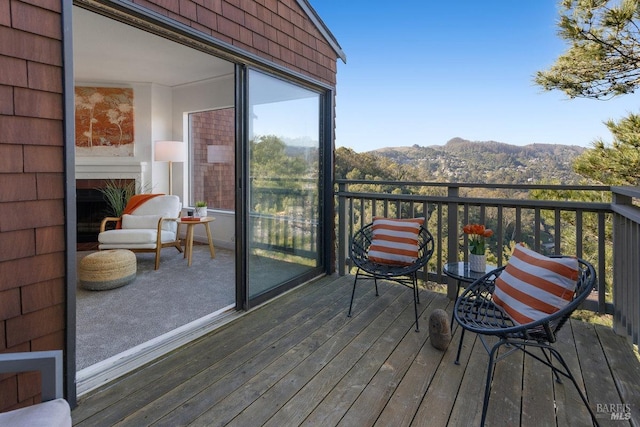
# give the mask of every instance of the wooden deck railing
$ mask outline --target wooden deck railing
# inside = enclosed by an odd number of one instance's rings
[[[615,187],[611,189],[613,196],[612,204],[613,216],[613,295],[614,317],[614,329],[618,334],[628,336],[633,344],[639,344],[640,320],[640,209],[639,205],[640,195],[640,188]]]
[[[337,265],[339,274],[344,275],[351,266],[348,251],[351,238],[360,227],[372,221],[374,216],[399,217],[424,217],[435,240],[434,255],[421,277],[435,282],[448,284],[448,296],[453,299],[456,289],[455,283],[443,274],[444,263],[468,259],[468,240],[461,230],[466,223],[482,223],[495,231],[489,240],[488,263],[500,266],[505,264],[514,244],[522,241],[536,251],[547,254],[574,254],[594,264],[598,277],[597,288],[583,307],[594,312],[613,314],[616,332],[629,336],[633,343],[638,343],[640,327],[640,202],[640,188],[597,186],[533,185],[500,185],[349,180],[337,180]],[[316,225],[312,219],[318,216],[308,211],[313,192],[303,188],[300,192],[281,191],[276,187],[264,192],[269,196],[260,205],[265,212],[252,212],[252,222],[255,228],[253,244],[257,247],[261,245],[287,253],[312,254],[318,249],[314,246]],[[266,205],[273,199],[284,205]]]
[[[574,254],[592,263],[598,274],[597,288],[585,305],[586,309],[602,313],[615,314],[617,327],[620,333],[628,334],[637,344],[640,318],[640,209],[633,205],[633,199],[640,196],[640,189],[612,188],[604,186],[525,185],[505,185],[337,180],[337,198],[338,272],[342,275],[350,269],[349,244],[351,237],[361,226],[371,221],[373,216],[408,217],[424,216],[436,242],[435,254],[422,277],[440,283],[448,283],[448,294],[453,299],[456,286],[443,275],[442,266],[448,262],[468,259],[468,241],[461,228],[468,223],[481,223],[494,230],[494,235],[489,241],[488,262],[500,266],[506,264],[514,242],[524,242],[535,250],[547,254]],[[570,199],[576,194],[583,194],[578,198]]]

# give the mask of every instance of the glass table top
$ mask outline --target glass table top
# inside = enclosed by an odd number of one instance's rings
[[[497,268],[496,266],[492,265],[487,265],[485,272],[479,272],[471,271],[469,263],[460,261],[460,262],[447,263],[444,267],[444,273],[449,276],[453,278],[461,281],[470,283],[483,276],[487,273]]]

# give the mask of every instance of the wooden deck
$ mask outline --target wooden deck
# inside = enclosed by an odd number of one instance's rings
[[[185,425],[208,426],[335,426],[475,426],[479,424],[487,362],[488,358],[479,340],[472,334],[466,334],[460,366],[453,363],[461,328],[455,328],[451,344],[445,353],[430,345],[426,318],[436,307],[451,311],[452,303],[442,294],[421,290],[421,330],[416,334],[411,289],[387,283],[380,285],[380,296],[376,298],[372,286],[358,286],[353,318],[346,317],[353,276],[325,278],[295,290],[243,316],[217,331],[118,381],[83,398],[73,413],[74,425],[83,426],[178,426]],[[562,332],[558,346],[574,372],[586,386],[587,394],[603,425],[638,425],[640,421],[640,364],[627,341],[607,328],[572,320]],[[494,426],[591,426],[589,416],[570,382],[556,384],[549,369],[517,352],[497,364],[487,423]],[[631,408],[631,421],[611,421],[608,411],[614,404],[629,404],[619,408],[623,412]]]

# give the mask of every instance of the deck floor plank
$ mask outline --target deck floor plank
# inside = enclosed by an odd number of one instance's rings
[[[592,424],[590,414],[582,401],[576,388],[569,379],[561,377],[562,384],[553,381],[554,392],[554,396],[557,407],[557,422],[558,426],[569,427],[579,425],[588,425]],[[570,320],[561,330],[558,334],[555,348],[559,351],[575,378],[579,388],[584,392],[585,388],[580,361],[585,355],[579,354],[578,343],[574,333],[574,326],[576,322]]]
[[[609,370],[603,350],[596,335],[594,325],[581,322],[573,322],[572,327],[577,350],[580,355],[580,366],[587,392],[587,397],[590,401],[592,409],[597,412],[597,404],[612,404],[616,405],[622,403],[621,398],[617,390],[613,379]],[[595,413],[601,426],[611,426],[620,425],[620,421],[609,419],[608,414],[600,413]]]
[[[343,363],[337,357],[335,360],[318,360],[317,365],[306,366],[302,368],[313,372],[314,375],[312,379],[298,390],[290,390],[289,394],[295,394],[283,405],[281,409],[266,422],[265,426],[299,425],[310,413],[315,408],[308,402],[315,402],[319,401],[329,393],[344,374]],[[289,390],[293,379],[289,381],[285,378],[285,383]],[[406,319],[407,315],[403,313],[404,318],[403,322],[412,321],[413,317]]]
[[[522,404],[520,421],[523,427],[533,427],[556,426],[554,395],[554,383],[555,379],[552,370],[547,368],[540,362],[530,357],[525,357],[524,361],[522,391]],[[530,349],[538,352],[542,355],[537,349]]]
[[[376,421],[407,372],[419,351],[425,344],[428,337],[428,325],[423,320],[422,325],[423,333],[417,333],[411,328],[397,344],[384,337],[380,340],[382,349],[373,348],[369,355],[372,363],[368,364],[367,369],[375,373],[338,425],[344,426],[357,425],[373,425]],[[442,308],[446,305],[446,301],[439,297],[433,305],[433,299],[426,304],[423,297],[420,318],[426,312],[430,312],[438,308]],[[413,323],[414,317],[413,309],[407,314],[408,322]],[[401,329],[404,325],[398,325]]]
[[[302,342],[322,324],[336,316],[340,312],[345,313],[345,303],[340,299],[341,295],[329,290],[311,304],[309,313],[317,313],[312,317],[296,315],[275,325],[267,332],[241,347],[225,358],[187,381],[182,383],[148,407],[142,408],[134,416],[123,421],[134,423],[139,420],[150,420],[153,415],[156,420],[172,411],[177,411],[163,422],[179,421],[176,418],[181,410],[180,405],[188,405],[187,412],[191,417],[200,405],[204,413],[214,403],[223,399],[250,379],[261,372],[271,363],[294,346]],[[206,401],[196,397],[203,392],[208,396]],[[197,404],[195,408],[190,401],[194,400]],[[232,341],[224,345],[233,345]]]
[[[116,381],[83,397],[72,413],[74,425],[169,426],[181,425],[350,426],[479,426],[488,359],[488,355],[476,335],[466,332],[459,365],[453,364],[461,329],[455,326],[453,337],[445,352],[437,350],[430,345],[427,318],[435,307],[451,310],[452,304],[443,294],[422,291],[420,309],[421,331],[415,332],[412,294],[410,289],[386,282],[380,285],[380,296],[376,297],[372,286],[358,287],[352,318],[346,317],[353,276],[332,276],[308,284],[239,317],[223,327]],[[497,363],[492,389],[487,425],[555,426],[590,425],[590,418],[572,384],[563,377],[563,384],[556,384],[549,368],[519,352]],[[561,332],[556,346],[587,393],[593,408],[598,404],[629,404],[633,413],[633,422],[610,421],[607,414],[598,414],[602,425],[638,425],[637,411],[640,406],[640,364],[627,341],[608,329],[572,319]]]
[[[382,427],[391,426],[409,426],[413,420],[416,413],[434,377],[437,368],[443,364],[443,358],[447,353],[434,347],[431,343],[431,335],[429,335],[417,353],[410,366],[374,425]],[[443,294],[434,299],[433,309],[452,309],[453,305]],[[423,318],[423,324],[428,325],[428,317],[433,310],[429,308]],[[454,337],[448,346],[454,346],[456,341]]]
[[[325,285],[333,283],[336,278],[326,278],[319,282],[317,287],[305,287],[297,297],[289,294],[282,297],[282,304],[269,311],[256,310],[251,313],[254,323],[252,328],[222,328],[216,332],[216,341],[225,344],[221,346],[217,344],[215,352],[211,352],[211,342],[203,338],[182,348],[180,353],[175,352],[129,375],[123,380],[114,383],[82,398],[79,405],[74,411],[74,421],[80,426],[85,419],[88,426],[101,425],[111,425],[122,419],[122,415],[132,413],[140,408],[140,402],[152,402],[182,382],[181,378],[188,378],[239,351],[243,344],[269,333],[283,321],[297,314],[294,310],[296,306],[303,312],[313,313],[315,301],[320,300],[325,296]],[[287,305],[288,301],[294,301],[293,308]],[[183,357],[184,352],[189,354],[188,360]],[[245,357],[251,354],[247,352]]]
[[[330,373],[334,383],[331,389],[323,398],[304,421],[304,425],[336,425],[364,389],[375,373],[382,365],[390,352],[389,344],[395,345],[401,340],[400,333],[403,337],[408,331],[413,330],[413,303],[412,298],[407,304],[403,313],[402,327],[398,323],[382,325],[384,334],[380,334],[375,341],[371,340],[361,345],[349,347],[330,363],[326,372]],[[391,333],[399,334],[392,337]],[[406,294],[411,298],[410,292]],[[423,300],[423,306],[427,304]]]
[[[614,335],[609,328],[596,324],[595,329],[613,375],[613,379],[622,397],[622,399],[629,407],[622,408],[621,412],[626,413],[628,409],[631,414],[631,421],[634,426],[640,426],[640,366],[637,362],[637,357],[633,354],[633,349],[625,337]]]
[[[491,392],[486,421],[487,425],[502,425],[506,426],[519,425],[520,421],[521,407],[524,354],[522,351],[502,345],[498,351],[498,358],[504,357],[504,359],[498,360],[495,366],[492,382]],[[487,356],[487,366],[488,364],[488,354]]]
[[[457,393],[454,402],[447,425],[456,426],[471,426],[480,424],[487,369],[488,357],[480,339],[474,334],[467,332],[464,335],[462,352],[460,358],[460,364],[458,368],[463,369],[464,373]],[[492,337],[488,337],[490,342],[494,341]],[[428,418],[424,421],[428,422]]]
[[[377,298],[375,302],[368,306],[359,315],[362,321],[354,322],[346,316],[346,310],[341,310],[337,318],[347,327],[344,334],[333,335],[336,339],[316,349],[323,359],[333,357],[345,346],[356,342],[363,351],[384,332],[389,323],[406,307],[407,293],[396,293],[400,289],[396,287]],[[292,369],[304,360],[310,353],[303,348],[293,348],[288,353],[243,385],[197,419],[197,423],[203,425],[217,425],[222,420],[229,423],[245,409],[250,412],[249,406],[273,386]]]
[[[424,369],[434,369],[433,378],[427,386],[426,393],[422,392],[422,387],[417,391],[423,393],[420,404],[412,418],[410,425],[419,426],[431,425],[435,427],[446,426],[450,417],[464,374],[469,358],[461,358],[459,366],[454,363],[462,328],[454,326],[452,339],[447,349],[439,360],[436,355],[432,360],[433,366]],[[468,334],[465,342],[473,344],[475,336]]]

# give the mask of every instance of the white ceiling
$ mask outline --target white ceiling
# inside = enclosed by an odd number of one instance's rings
[[[233,73],[234,67],[232,63],[116,21],[78,7],[73,7],[73,27],[74,71],[76,81],[103,82],[122,82],[155,83],[171,87],[204,80]]]

